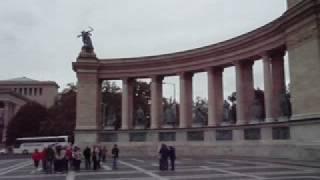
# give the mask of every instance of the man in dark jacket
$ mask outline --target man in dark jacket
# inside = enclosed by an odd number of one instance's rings
[[[174,171],[175,169],[175,158],[176,160],[175,148],[173,146],[169,146],[169,157],[171,166],[171,170]]]
[[[47,173],[51,173],[53,172],[54,164],[55,157],[55,153],[51,144],[47,149]]]
[[[113,162],[113,169],[118,169],[117,166],[117,160],[119,157],[119,150],[116,143],[115,145],[114,143],[114,146],[112,150]]]
[[[162,144],[162,145],[159,152],[160,156],[159,164],[159,168],[161,171],[164,170],[168,170],[168,158],[169,152],[167,146],[164,144]]]
[[[87,146],[83,152],[83,155],[85,159],[85,167],[86,169],[90,169],[91,165],[91,151],[89,147]]]

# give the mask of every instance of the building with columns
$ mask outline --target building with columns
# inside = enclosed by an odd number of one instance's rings
[[[23,105],[30,101],[35,101],[48,108],[53,105],[56,97],[57,97],[58,91],[59,86],[55,82],[51,81],[39,81],[31,79],[24,77],[17,78],[6,80],[0,80],[0,129],[1,133],[0,138],[2,143],[5,142],[5,137],[7,126],[12,117],[14,116]]]
[[[92,52],[81,51],[72,69],[76,72],[78,81],[77,108],[77,118],[75,134],[75,140],[78,145],[97,144],[95,143],[109,144],[118,143],[124,155],[156,155],[159,144],[166,143],[176,146],[179,155],[237,155],[302,159],[309,159],[320,158],[320,80],[320,29],[319,25],[320,1],[316,0],[288,0],[288,10],[281,16],[272,22],[251,32],[229,40],[208,46],[182,52],[155,56],[115,59],[100,59]],[[122,80],[122,115],[120,130],[110,130],[102,126],[101,103],[101,84],[102,80]],[[133,83],[136,78],[151,78],[151,122],[149,129],[136,129],[133,125]],[[179,126],[175,128],[163,128],[162,87],[163,78],[168,76],[179,76],[180,84]],[[204,127],[194,127],[192,123],[192,83],[193,75],[199,72],[208,72],[208,124]],[[223,116],[223,69],[235,66],[236,78],[236,94],[237,100],[235,124],[225,125],[221,123]],[[257,61],[263,61],[264,89],[264,105],[265,117],[264,121],[257,123],[252,123],[252,105],[254,100],[253,71],[253,64]],[[290,75],[290,89],[292,109],[292,114],[291,118],[285,118],[282,108],[283,97],[286,91],[284,67],[284,56],[288,52]]]

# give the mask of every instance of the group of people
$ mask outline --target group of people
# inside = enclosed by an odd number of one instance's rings
[[[40,152],[37,148],[32,155],[33,162],[36,169],[40,169],[40,161],[42,164],[42,170],[48,173],[52,173],[55,172],[59,173],[66,172],[71,169],[79,172],[82,159],[84,158],[85,162],[85,169],[89,169],[93,168],[95,171],[101,167],[101,162],[106,162],[107,152],[108,152],[106,147],[94,146],[91,149],[88,145],[82,153],[80,148],[76,146],[64,146],[56,145],[58,146],[51,145],[44,149]],[[111,151],[113,160],[113,169],[117,169],[117,160],[119,156],[119,150],[116,144],[115,144]],[[93,167],[90,166],[93,164]]]
[[[175,169],[175,161],[176,157],[175,148],[173,146],[169,146],[169,148],[166,144],[162,144],[159,153],[160,154],[159,167],[160,171],[165,171],[169,169],[169,161],[167,160],[170,160],[171,170],[174,171]]]

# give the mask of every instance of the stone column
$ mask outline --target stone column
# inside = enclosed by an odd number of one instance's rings
[[[95,130],[97,127],[97,110],[98,112],[100,106],[97,101],[98,101],[98,97],[99,87],[97,76],[96,74],[91,74],[87,73],[89,74],[78,74],[78,80],[77,101],[77,118],[76,129],[88,129]]]
[[[122,94],[122,124],[121,129],[130,129],[132,128],[133,120],[133,83],[134,83],[133,79],[129,78],[126,78],[122,80],[122,89],[123,87]]]
[[[221,67],[212,67],[207,71],[208,73],[208,126],[218,126],[223,118],[223,101],[224,103],[223,94],[223,68]]]
[[[152,77],[151,88],[151,123],[150,127],[151,129],[155,129],[159,128],[163,118],[162,113],[163,115],[162,96],[162,83],[163,77],[158,76],[154,76]]]
[[[281,99],[284,94],[286,91],[285,79],[284,64],[284,53],[280,53],[275,56],[273,56],[271,61],[272,73],[272,101],[273,99],[272,106],[273,107],[272,114],[273,118],[278,119],[281,115],[282,117],[281,104]]]
[[[97,130],[97,125],[99,121],[99,117],[101,102],[99,98],[100,96],[101,90],[98,78],[96,72],[89,72],[85,73],[77,73],[78,82],[77,97],[76,116],[77,117],[76,124],[76,143],[93,143],[97,142],[97,133],[93,131]],[[94,130],[89,133],[86,133],[82,130]]]
[[[264,80],[264,97],[266,122],[272,122],[274,121],[272,111],[272,84],[271,65],[271,59],[269,55],[267,54],[263,54],[265,55],[262,55],[263,62]]]
[[[188,72],[183,72],[185,73],[180,74],[180,114],[179,127],[182,128],[188,128],[192,126],[192,102],[193,104],[192,97],[192,80],[193,74]]]
[[[252,68],[253,62],[249,61],[250,62],[239,62],[235,63],[236,69],[236,90],[237,114],[237,123],[238,125],[247,124],[251,119],[251,110],[250,112],[253,102],[254,96],[253,77]]]

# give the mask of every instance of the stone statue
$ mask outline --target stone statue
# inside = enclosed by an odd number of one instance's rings
[[[93,52],[93,48],[94,50],[93,46],[92,41],[90,36],[92,36],[91,32],[94,30],[92,27],[88,27],[91,29],[89,31],[85,31],[85,30],[81,32],[81,34],[76,37],[79,37],[77,38],[82,37],[83,44],[82,49],[83,49],[87,52]]]
[[[260,122],[264,120],[263,108],[263,104],[261,103],[264,103],[260,101],[259,98],[255,97],[253,103],[251,107],[252,116],[252,120]]]
[[[168,124],[173,125],[176,123],[176,117],[175,108],[175,104],[171,104],[167,106],[164,112],[164,124]]]
[[[206,106],[205,108],[203,104],[198,104],[194,109],[194,122],[197,123],[202,124],[206,124],[207,118],[207,111]]]
[[[229,122],[230,120],[230,112],[229,114],[230,110],[230,105],[227,100],[224,100],[223,111],[223,122]]]
[[[142,108],[140,107],[139,106],[136,112],[136,125],[144,125],[145,123],[145,114]]]
[[[106,114],[105,122],[105,126],[113,126],[115,121],[116,121],[116,114],[114,108],[111,107],[107,109]]]
[[[291,112],[292,110],[291,109],[290,94],[285,92],[283,94],[282,92],[280,99],[280,103],[281,115],[286,117],[288,118],[290,117],[292,112]]]

